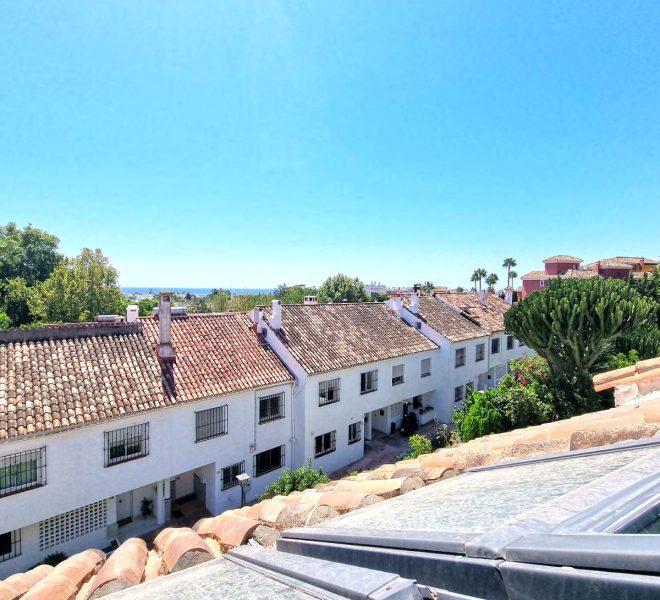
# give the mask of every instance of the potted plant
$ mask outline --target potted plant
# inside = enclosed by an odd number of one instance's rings
[[[142,517],[146,519],[149,516],[153,514],[153,500],[144,497],[141,502],[140,510]]]

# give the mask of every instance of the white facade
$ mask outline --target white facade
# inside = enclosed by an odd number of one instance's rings
[[[20,555],[0,562],[0,578],[28,569],[52,552],[62,551],[69,555],[89,547],[105,548],[116,538],[125,538],[116,521],[129,517],[133,522],[125,527],[133,534],[153,529],[165,521],[167,509],[174,499],[195,494],[211,513],[216,514],[239,505],[241,492],[238,485],[222,491],[222,468],[245,461],[245,471],[251,478],[245,501],[255,500],[281,473],[281,467],[255,478],[254,456],[262,451],[284,446],[284,466],[293,466],[291,383],[142,413],[54,433],[0,443],[0,457],[45,447],[45,485],[0,497],[1,532],[20,532]],[[105,433],[148,422],[148,455],[106,467]],[[196,412],[227,405],[227,433],[196,443]],[[284,417],[259,425],[259,397],[283,393]],[[142,519],[140,505],[143,498],[153,501],[153,516]],[[83,511],[46,522],[47,520],[84,507]]]

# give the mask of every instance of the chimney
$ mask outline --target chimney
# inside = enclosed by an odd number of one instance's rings
[[[136,322],[138,318],[139,314],[139,307],[136,305],[128,305],[126,309],[126,322],[129,323]]]
[[[507,304],[512,305],[513,303],[514,289],[508,286],[505,290],[505,300]]]
[[[272,300],[272,314],[269,320],[269,324],[273,330],[277,331],[277,330],[281,329],[282,323],[282,305],[280,300]]]
[[[417,293],[413,293],[410,298],[410,305],[409,310],[414,314],[418,314],[419,312],[420,301],[419,297]]]
[[[478,294],[479,294],[480,303],[485,306],[486,304],[487,306],[487,290],[483,289],[484,290],[479,290]]]
[[[161,360],[166,361],[174,361],[176,357],[174,348],[171,341],[171,293],[164,291],[160,293],[160,300],[158,316],[159,324],[159,340],[158,355]]]
[[[601,263],[602,262],[598,261],[596,263],[596,271],[599,275],[601,272]]]

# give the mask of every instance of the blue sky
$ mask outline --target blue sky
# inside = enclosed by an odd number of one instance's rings
[[[541,267],[543,257],[565,252],[589,260],[619,254],[659,257],[660,246],[660,5],[657,1],[531,2],[479,1],[260,1],[162,2],[4,2],[0,12],[0,220],[34,224],[60,236],[62,251],[73,256],[84,246],[101,247],[119,270],[122,285],[264,287],[283,282],[317,284],[336,271],[400,286],[427,279],[446,285],[466,285],[474,268],[483,267],[503,275],[502,258],[517,257],[519,274]]]

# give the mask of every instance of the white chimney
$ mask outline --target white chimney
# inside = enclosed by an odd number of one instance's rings
[[[139,314],[139,307],[136,305],[128,305],[126,309],[126,322],[129,323],[136,322],[138,318]]]
[[[281,329],[282,323],[282,305],[280,300],[272,300],[272,314],[269,320],[269,324],[272,329],[277,330]]]
[[[505,300],[507,304],[512,305],[513,303],[513,289],[509,287],[505,289]]]
[[[482,305],[487,305],[487,290],[479,290],[478,295],[479,293],[479,298]]]
[[[175,360],[175,351],[171,341],[171,292],[161,292],[158,316],[159,320],[159,342],[158,355],[161,360]]]
[[[416,292],[411,295],[410,302],[410,310],[413,314],[417,314],[419,313],[420,301],[419,297]]]

